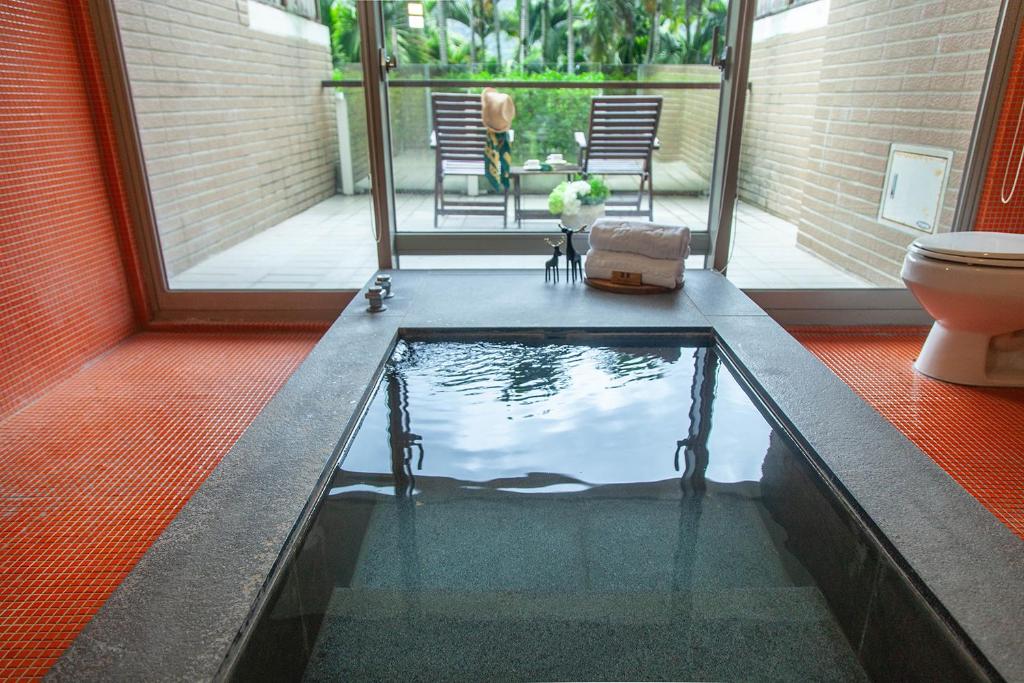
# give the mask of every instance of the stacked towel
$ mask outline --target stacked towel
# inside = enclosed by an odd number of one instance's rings
[[[588,278],[612,280],[621,279],[625,273],[639,274],[643,284],[649,284],[674,289],[683,283],[684,260],[689,253],[690,229],[685,227],[609,218],[603,218],[595,221],[590,230],[590,247],[585,263],[585,273]]]
[[[585,273],[588,278],[611,280],[616,280],[612,273],[640,273],[643,284],[655,285],[671,289],[678,287],[683,281],[683,259],[653,259],[642,255],[591,249],[586,256]]]
[[[686,258],[689,253],[690,229],[685,227],[609,218],[605,217],[595,221],[590,230],[590,246],[598,250],[623,252],[637,254],[654,259],[667,259]]]

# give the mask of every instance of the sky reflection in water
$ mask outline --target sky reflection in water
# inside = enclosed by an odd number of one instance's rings
[[[714,380],[707,480],[722,483],[759,480],[771,429],[730,372],[715,356],[713,349],[688,346],[624,347],[569,345],[533,345],[516,342],[401,342],[389,369],[400,388],[408,431],[418,436],[424,450],[423,468],[414,470],[416,477],[447,477],[469,483],[521,477],[534,473],[558,474],[590,485],[660,481],[680,477],[673,464],[677,441],[688,437],[696,356],[712,364]],[[341,466],[347,472],[385,473],[389,471],[388,436],[382,439],[357,438]],[[387,434],[390,420],[383,386],[370,407],[361,431]],[[538,493],[582,489],[579,484],[565,483],[533,489],[510,486],[502,489]]]

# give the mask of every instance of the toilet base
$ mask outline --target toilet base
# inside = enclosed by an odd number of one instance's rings
[[[993,372],[989,359],[992,336],[982,333],[950,329],[936,322],[932,327],[914,367],[918,372],[932,378],[958,384],[978,386],[1024,386],[1024,372],[1002,368]]]

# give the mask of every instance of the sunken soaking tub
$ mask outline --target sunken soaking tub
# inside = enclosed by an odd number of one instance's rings
[[[829,486],[810,458],[756,397],[721,347],[708,337],[580,333],[546,339],[544,334],[514,337],[403,335],[387,363],[361,424],[344,451],[302,542],[249,637],[234,672],[234,680],[867,680],[873,668],[881,677],[984,677],[955,635],[936,622],[930,633],[903,633],[897,619],[864,621],[864,613],[884,576],[891,590],[914,592],[910,582]],[[873,649],[857,653],[866,640],[913,650],[922,635],[928,637],[927,658],[889,658]]]
[[[689,272],[682,293],[653,297],[624,297],[567,284],[545,284],[537,273],[393,272],[396,295],[383,313],[369,314],[362,299],[354,301],[51,672],[51,679],[408,680],[1022,680],[1024,674],[1020,641],[1024,578],[1022,543],[730,283],[715,273]]]

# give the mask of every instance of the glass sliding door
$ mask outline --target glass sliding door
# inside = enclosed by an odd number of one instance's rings
[[[915,238],[952,229],[1000,7],[1000,0],[984,0],[960,5],[938,2],[900,3],[891,7],[849,0],[813,0],[784,3],[758,0],[753,32],[735,211],[730,242],[725,244],[729,278],[739,286],[752,289],[880,289],[904,287],[898,273],[907,247]]]
[[[166,296],[178,292],[352,290],[360,288],[378,267],[370,184],[367,116],[359,53],[353,51],[348,69],[336,73],[330,31],[340,22],[358,49],[360,33],[357,13],[331,3],[270,0],[213,0],[170,4],[162,0],[113,0],[147,177],[156,233],[157,275]],[[321,82],[337,77],[356,81],[353,87],[324,89]]]
[[[381,3],[387,52],[398,62],[388,75],[396,236],[402,267],[481,266],[537,267],[537,255],[551,252],[545,238],[558,237],[558,217],[548,210],[549,193],[560,183],[586,170],[603,177],[612,191],[607,211],[692,227],[701,251],[706,248],[710,189],[720,93],[721,72],[710,64],[714,31],[724,29],[728,5],[717,0],[683,3],[655,2],[640,1],[602,2],[583,0],[434,0],[423,3],[389,0]],[[579,142],[591,134],[593,100],[608,97],[657,98],[659,115],[648,166],[636,173],[611,164],[584,166]],[[488,85],[511,98],[517,111],[510,130],[510,169],[495,185],[484,174],[484,148],[450,156],[444,145],[444,120],[437,103],[459,95],[472,105]],[[345,26],[336,21],[332,33],[339,83],[353,66]],[[546,162],[549,155],[561,155],[567,165],[528,172],[523,167],[528,160]],[[333,0],[331,10],[342,16],[356,8],[356,0]]]

